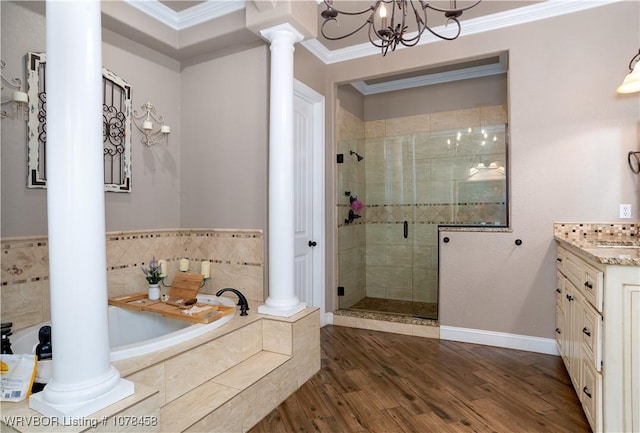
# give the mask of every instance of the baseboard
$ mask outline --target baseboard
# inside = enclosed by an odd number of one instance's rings
[[[440,339],[494,346],[521,350],[554,355],[559,355],[555,338],[551,339],[483,330],[446,326],[440,325]]]
[[[334,319],[333,321],[334,316],[332,312],[326,312],[324,316],[325,319],[323,324],[321,326],[329,325],[333,325]]]

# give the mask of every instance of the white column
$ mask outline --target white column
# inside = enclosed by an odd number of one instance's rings
[[[294,43],[301,41],[304,37],[289,24],[283,24],[261,31],[262,36],[271,41],[270,116],[269,161],[269,296],[264,304],[258,308],[259,313],[288,317],[304,309],[305,305],[295,296],[294,253],[294,195],[293,90],[294,70],[293,63]]]
[[[47,115],[47,197],[53,362],[53,377],[43,392],[33,395],[30,400],[30,407],[46,415],[61,418],[69,422],[74,418],[87,416],[133,393],[133,383],[120,379],[120,373],[110,364],[107,307],[105,222],[102,135],[101,15],[100,0],[68,1],[48,1],[46,7],[47,63],[46,67]]]

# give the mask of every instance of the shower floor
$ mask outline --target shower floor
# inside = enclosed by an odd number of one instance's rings
[[[437,303],[432,303],[397,300],[381,298],[366,297],[349,308],[349,310],[397,314],[432,319],[437,319]]]

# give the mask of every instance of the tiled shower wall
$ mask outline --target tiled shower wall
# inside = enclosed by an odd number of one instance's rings
[[[469,174],[469,168],[481,161],[487,164],[496,161],[502,166],[506,166],[504,127],[497,129],[495,142],[490,132],[484,145],[464,145],[464,136],[460,145],[456,145],[456,132],[468,136],[470,127],[477,135],[482,127],[507,124],[507,110],[503,105],[365,122],[365,141],[358,136],[360,126],[354,116],[344,110],[337,111],[346,118],[339,121],[341,135],[349,135],[348,139],[339,139],[339,153],[345,152],[345,166],[339,168],[339,184],[356,188],[365,205],[361,218],[354,226],[365,225],[365,243],[346,236],[346,241],[365,251],[365,289],[350,290],[354,300],[340,300],[340,308],[347,308],[364,296],[437,303],[437,225],[442,224],[472,224],[489,221],[493,224],[505,225],[506,203],[504,187],[496,188],[497,193],[487,201],[487,191],[482,191],[483,200],[474,200],[476,185],[469,184],[466,190],[460,187]],[[348,157],[348,148],[353,148],[366,158],[354,168],[355,160]],[[348,201],[341,200],[338,211],[340,218],[348,212]],[[403,223],[408,220],[408,238],[403,237]],[[344,226],[342,218],[338,220],[339,229]],[[346,263],[354,269],[352,259]],[[469,197],[463,198],[459,191],[464,192]],[[340,276],[343,271],[341,258]]]
[[[163,230],[112,232],[106,234],[108,296],[112,297],[146,291],[148,285],[141,270],[141,266],[147,266],[152,256],[168,261],[167,285],[171,282],[179,268],[179,259],[186,258],[190,260],[190,272],[199,273],[201,260],[211,260],[211,277],[201,289],[200,293],[215,293],[219,288],[232,287],[242,291],[249,300],[260,301],[264,300],[263,271],[263,235],[261,231],[200,229],[178,229],[174,230]],[[5,238],[1,241],[2,253],[1,288],[0,296],[2,321],[13,321],[14,330],[37,324],[50,319],[50,306],[48,268],[48,241],[46,237]]]
[[[350,207],[349,196],[359,197],[366,204],[365,160],[358,162],[356,156],[349,154],[350,149],[365,157],[365,122],[341,107],[338,102],[337,109],[338,129],[338,154],[343,154],[344,162],[338,167],[338,207],[337,211],[338,221],[338,285],[345,288],[345,296],[339,298],[339,308],[344,309],[348,308],[366,296],[366,266],[365,255],[366,227],[364,223],[366,216],[366,209],[357,213],[362,217],[349,224],[345,223]],[[344,195],[348,191],[350,195]]]

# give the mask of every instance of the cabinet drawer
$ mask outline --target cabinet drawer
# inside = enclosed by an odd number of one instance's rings
[[[564,250],[560,248],[558,248],[556,261],[557,265],[557,268],[560,272],[564,273],[564,264],[566,259],[566,255]]]
[[[588,301],[600,312],[602,312],[603,284],[603,272],[600,271],[586,264],[583,264],[583,285],[578,286]]]
[[[583,278],[582,261],[570,253],[566,252],[564,262],[564,273],[568,279],[575,287],[579,288],[584,283]]]
[[[596,372],[590,364],[588,360],[585,360],[582,366],[582,373],[581,388],[579,391],[579,397],[584,411],[593,432],[602,432],[602,406],[600,401],[602,394],[602,377],[601,373]]]
[[[602,365],[602,316],[590,305],[586,302],[582,310],[582,320],[580,324],[580,330],[582,338],[583,354],[585,358],[597,372],[601,371]]]

